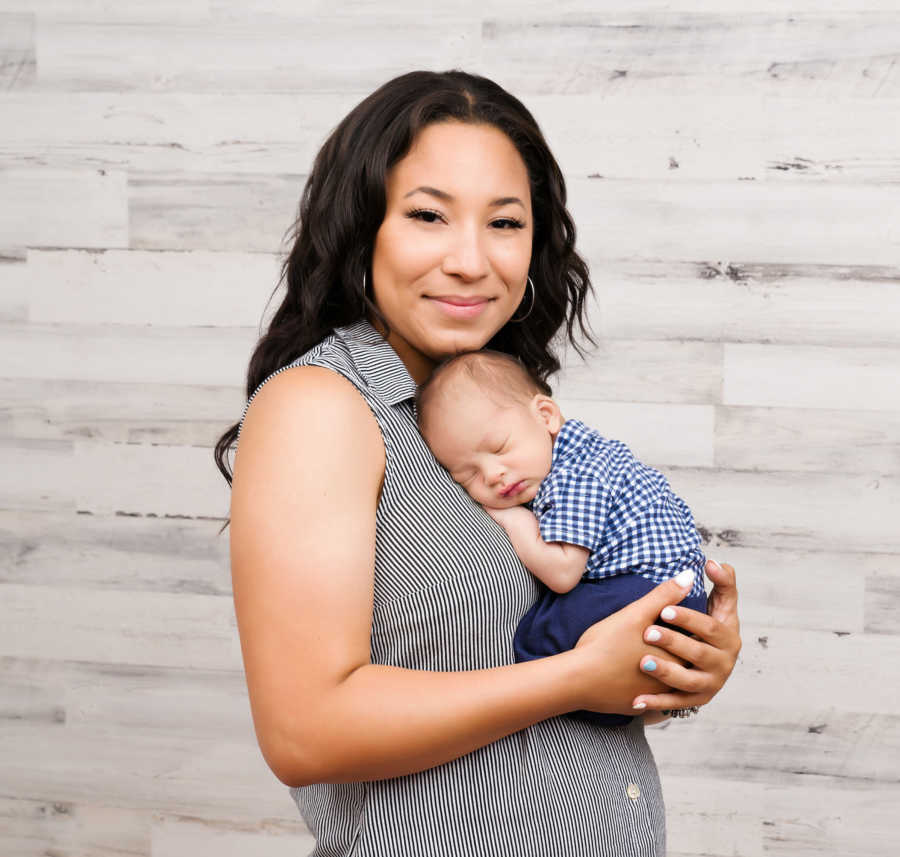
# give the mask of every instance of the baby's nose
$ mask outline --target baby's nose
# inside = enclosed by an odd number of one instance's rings
[[[505,475],[505,470],[501,467],[497,467],[491,471],[488,477],[488,483],[493,486],[502,480]]]

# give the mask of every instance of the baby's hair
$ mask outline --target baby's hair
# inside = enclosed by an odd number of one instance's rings
[[[436,366],[429,378],[417,389],[416,400],[417,419],[420,429],[424,426],[426,415],[436,398],[449,382],[462,376],[468,377],[484,392],[494,398],[509,402],[527,402],[536,394],[552,395],[552,390],[547,383],[531,374],[521,362],[509,354],[488,349],[459,353],[444,360]]]

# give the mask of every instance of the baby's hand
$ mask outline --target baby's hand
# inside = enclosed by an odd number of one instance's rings
[[[537,522],[533,513],[524,506],[520,505],[502,509],[484,507],[486,512],[499,524],[504,528],[515,546],[517,538],[534,538],[537,528]]]

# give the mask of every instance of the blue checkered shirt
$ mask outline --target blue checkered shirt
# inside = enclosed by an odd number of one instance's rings
[[[582,579],[601,578],[627,573],[637,573],[656,582],[662,582],[685,568],[693,568],[697,573],[691,595],[702,594],[705,559],[691,510],[673,491],[662,473],[638,461],[623,442],[608,439],[578,420],[571,419],[564,422],[553,445],[551,470],[528,505],[537,517],[544,542],[562,542],[586,547],[590,553]]]

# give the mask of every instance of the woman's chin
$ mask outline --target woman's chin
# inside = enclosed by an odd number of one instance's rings
[[[457,330],[448,332],[436,338],[435,347],[435,356],[439,360],[458,354],[482,349],[492,338],[495,331],[489,330]]]

